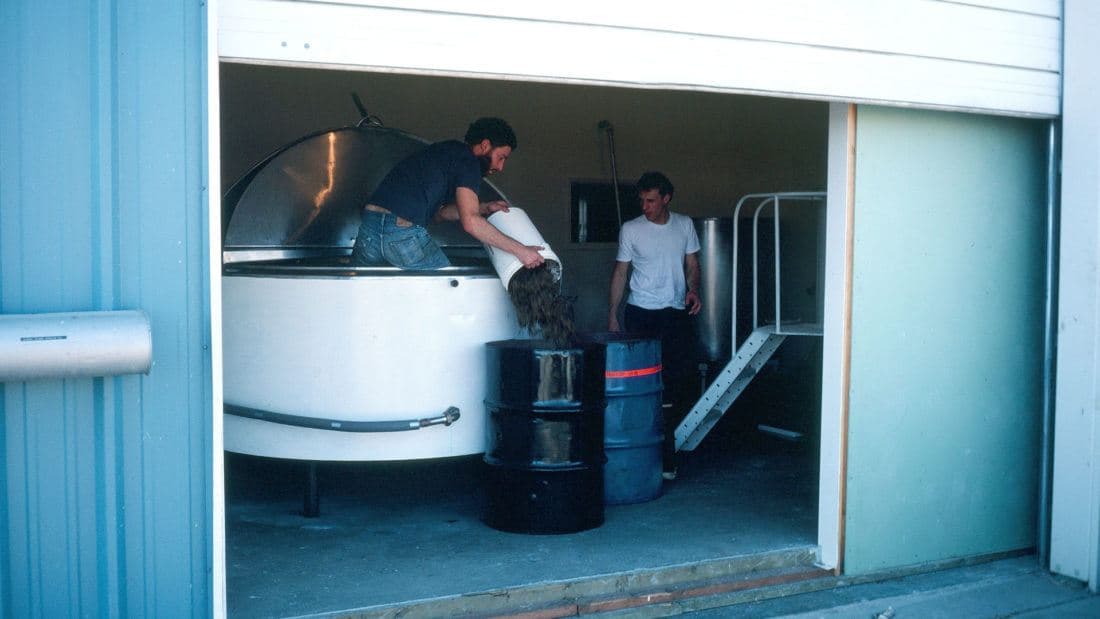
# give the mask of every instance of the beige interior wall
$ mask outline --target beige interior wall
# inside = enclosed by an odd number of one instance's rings
[[[655,168],[666,173],[677,187],[672,208],[690,216],[729,216],[738,197],[755,191],[825,190],[827,104],[817,102],[699,92],[608,87],[248,65],[226,63],[221,67],[223,187],[228,187],[254,163],[281,146],[314,130],[354,124],[360,118],[350,96],[356,91],[370,112],[391,127],[403,129],[431,140],[461,138],[469,122],[479,116],[501,116],[515,128],[520,146],[494,182],[516,205],[524,207],[563,263],[565,293],[573,297],[578,326],[589,331],[606,327],[606,289],[614,258],[614,244],[570,244],[570,181],[612,179],[607,134],[597,126],[604,119],[613,125],[619,182],[632,184],[643,171]]]

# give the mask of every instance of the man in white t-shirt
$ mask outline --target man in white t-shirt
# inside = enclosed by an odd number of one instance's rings
[[[700,272],[698,257],[700,246],[692,220],[687,216],[668,210],[675,189],[668,178],[660,172],[645,172],[638,181],[637,187],[643,215],[624,223],[621,229],[615,267],[611,277],[609,305],[609,331],[623,331],[660,339],[662,348],[662,377],[665,387],[664,399],[672,404],[665,421],[665,477],[675,477],[673,431],[692,404],[694,330],[690,317],[699,313],[702,304],[699,296]],[[619,314],[629,276],[629,292],[620,325]]]

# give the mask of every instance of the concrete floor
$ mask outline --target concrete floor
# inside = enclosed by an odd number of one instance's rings
[[[1100,617],[1100,599],[1077,582],[1052,576],[1031,556],[973,558],[852,579],[816,570],[817,456],[814,440],[792,444],[754,430],[758,422],[815,433],[802,411],[812,409],[813,393],[802,397],[787,387],[764,390],[751,386],[727,416],[695,452],[682,454],[680,474],[658,499],[641,504],[605,507],[605,524],[593,530],[561,535],[529,535],[500,532],[481,521],[483,464],[478,456],[429,461],[390,463],[320,464],[321,516],[302,517],[305,464],[230,454],[226,457],[228,607],[233,619],[261,617],[479,617],[506,616],[542,619],[590,614],[632,618],[686,615],[699,618],[828,617],[967,617]],[[776,385],[803,384],[787,380],[776,370]]]
[[[229,616],[236,618],[303,616],[483,616],[549,607],[566,600],[633,597],[673,586],[683,588],[717,583],[726,590],[807,577],[816,558],[817,458],[813,444],[785,442],[756,432],[740,431],[710,436],[697,451],[683,454],[678,480],[666,482],[663,496],[641,504],[605,507],[605,524],[589,531],[558,535],[531,535],[500,532],[480,521],[483,464],[478,456],[429,461],[390,463],[327,463],[320,465],[321,516],[303,518],[303,463],[227,454],[227,581]]]

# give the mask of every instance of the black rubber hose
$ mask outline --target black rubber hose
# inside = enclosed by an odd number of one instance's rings
[[[231,415],[299,427],[348,432],[364,433],[375,432],[392,432],[416,430],[433,425],[441,425],[449,426],[460,418],[460,410],[456,407],[450,407],[439,416],[419,419],[379,421],[352,421],[303,416],[267,411],[225,403],[224,412]]]

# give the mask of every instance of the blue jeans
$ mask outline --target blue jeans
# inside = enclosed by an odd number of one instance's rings
[[[352,252],[352,260],[355,265],[368,266],[389,264],[405,270],[436,270],[449,266],[450,262],[439,247],[430,236],[424,227],[417,225],[402,227],[397,224],[397,216],[390,214],[364,210],[362,220]]]

